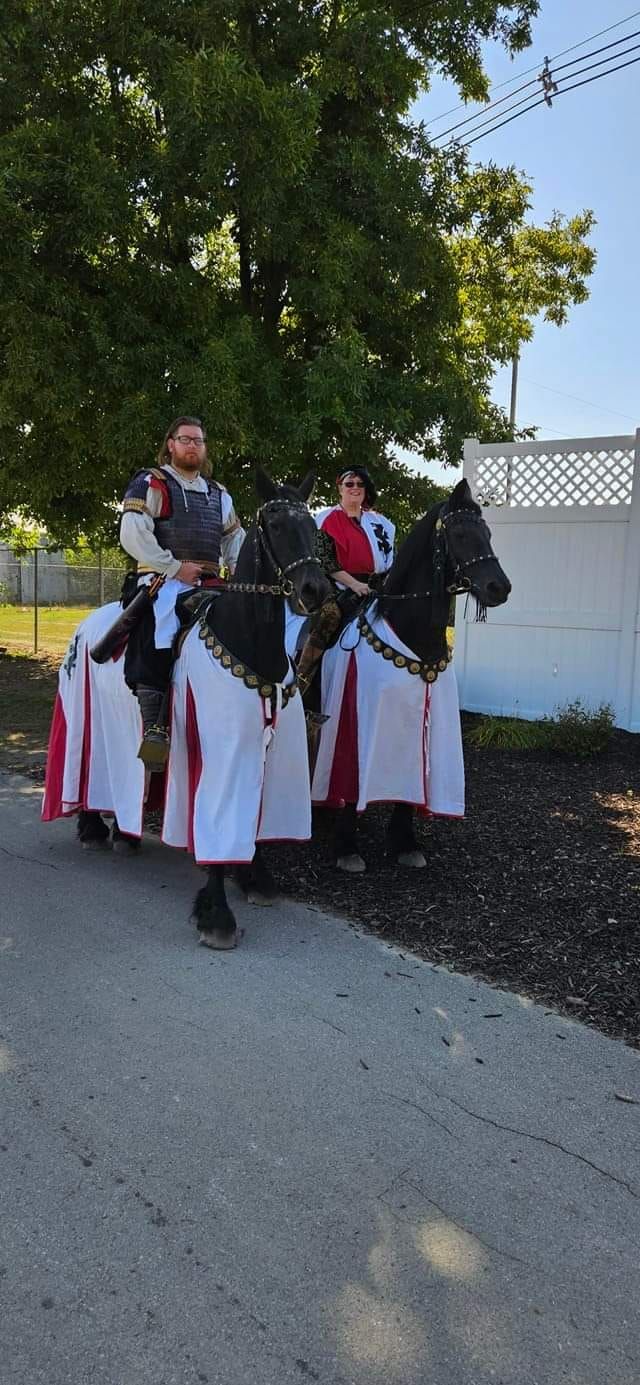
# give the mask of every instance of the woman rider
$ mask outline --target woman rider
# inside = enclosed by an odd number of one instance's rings
[[[373,508],[377,499],[375,487],[367,469],[361,465],[344,469],[337,477],[338,503],[315,516],[319,530],[318,553],[327,573],[336,586],[336,595],[325,604],[313,620],[297,664],[297,676],[303,694],[308,688],[325,649],[335,642],[338,634],[355,615],[362,599],[379,583],[393,561],[395,528],[392,522]]]

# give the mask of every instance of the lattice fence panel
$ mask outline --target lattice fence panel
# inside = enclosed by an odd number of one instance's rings
[[[634,462],[634,440],[630,437],[628,445],[579,449],[573,445],[545,450],[524,450],[516,455],[475,456],[473,487],[480,504],[516,507],[566,507],[596,505],[626,505],[631,504]]]

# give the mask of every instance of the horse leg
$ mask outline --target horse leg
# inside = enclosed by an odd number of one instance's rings
[[[402,803],[395,803],[387,828],[387,852],[397,864],[420,870],[426,866],[426,859],[418,844],[414,829],[414,815],[413,808],[410,804]]]
[[[195,898],[191,917],[197,928],[201,943],[215,950],[229,950],[236,946],[238,938],[235,918],[227,902],[225,890],[225,870],[224,865],[209,866],[207,884],[199,890]]]
[[[77,824],[77,836],[84,850],[101,850],[109,848],[109,829],[98,812],[82,810],[78,813]]]
[[[277,897],[278,891],[274,877],[265,862],[260,846],[256,843],[254,859],[250,864],[237,866],[234,873],[236,881],[246,896],[249,903],[260,906],[270,906]]]
[[[125,856],[133,856],[139,851],[142,841],[138,838],[122,832],[119,828],[116,817],[114,817],[111,835],[113,850],[116,853]]]
[[[365,863],[358,850],[357,837],[357,826],[356,803],[349,803],[339,810],[336,821],[335,843],[336,864],[339,869],[348,873],[363,873],[366,868]]]

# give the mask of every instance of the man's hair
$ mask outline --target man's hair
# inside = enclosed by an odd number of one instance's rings
[[[176,436],[182,426],[197,427],[201,429],[205,443],[207,437],[205,428],[200,419],[194,416],[179,416],[172,421],[166,433],[158,455],[158,465],[162,466],[171,462],[171,455],[168,448],[168,441]],[[199,472],[206,477],[211,477],[211,467],[208,459],[204,459]]]

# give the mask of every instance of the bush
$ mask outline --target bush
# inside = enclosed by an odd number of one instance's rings
[[[544,718],[540,724],[544,731],[546,746],[551,752],[584,758],[603,751],[607,748],[614,730],[614,717],[612,707],[608,704],[601,704],[596,710],[588,710],[579,698],[563,707],[558,709],[553,717]]]
[[[482,716],[465,734],[465,739],[468,744],[481,749],[529,750],[541,748],[541,722],[527,721],[513,717],[502,717]]]
[[[585,758],[603,751],[608,745],[614,729],[613,710],[609,704],[601,704],[596,710],[590,710],[577,700],[557,709],[554,715],[538,721],[527,721],[512,717],[482,717],[464,734],[467,744],[480,749],[530,750],[545,750],[550,753]]]

